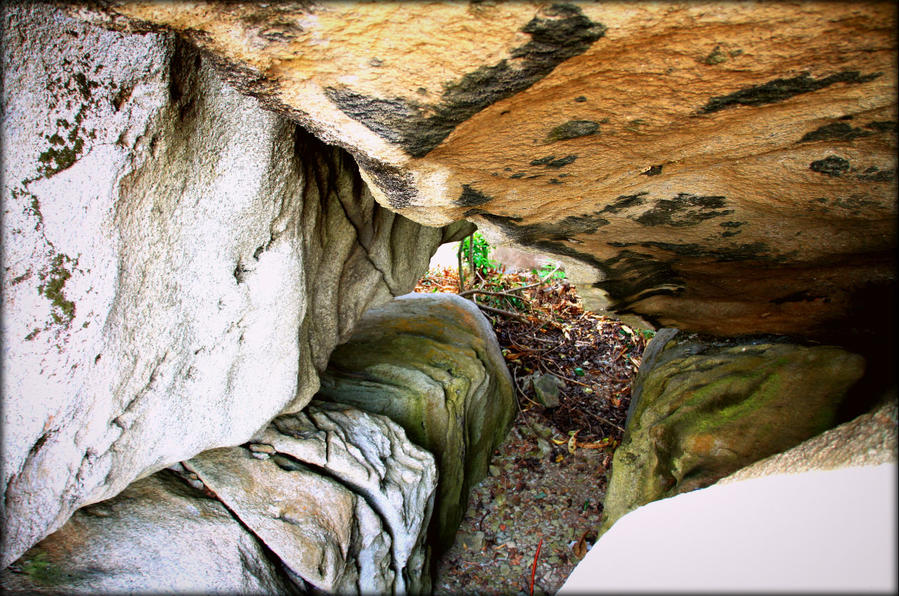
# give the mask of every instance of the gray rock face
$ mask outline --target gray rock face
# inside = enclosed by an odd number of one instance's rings
[[[430,592],[429,549],[425,543],[427,530],[433,508],[438,475],[433,456],[409,442],[404,431],[389,419],[337,404],[313,401],[302,413],[280,416],[254,439],[260,442],[249,445],[251,450],[286,455],[313,469],[321,469],[365,500],[378,515],[392,539],[391,552],[395,577],[393,588],[396,593],[410,592],[414,594]]]
[[[204,593],[299,593],[298,587],[290,581],[278,561],[270,557],[263,546],[216,500],[189,486],[172,472],[163,471],[134,483],[113,499],[78,510],[62,528],[33,547],[19,560],[0,574],[0,583],[4,590],[67,593],[183,592]]]
[[[383,414],[400,424],[414,442],[435,454],[439,471],[439,483],[432,530],[437,548],[451,546],[466,506],[470,487],[484,477],[494,448],[501,443],[515,413],[515,400],[511,378],[490,325],[474,304],[455,295],[410,294],[368,311],[360,321],[350,340],[336,349],[322,378],[321,398],[351,405],[367,411]]]
[[[255,458],[248,449],[233,447],[206,451],[184,464],[279,557],[292,572],[305,579],[317,588],[329,592],[389,592],[394,576],[390,563],[391,539],[376,514],[366,502],[337,482],[323,476],[288,457],[280,456],[264,459]]]
[[[424,541],[434,503],[436,468],[433,456],[410,442],[400,427],[389,419],[340,405],[318,403],[302,413],[280,416],[247,446],[213,449],[134,483],[114,498],[79,510],[62,528],[38,544],[0,575],[0,586],[9,589],[68,592],[96,591],[274,593],[299,593],[311,587],[330,593],[430,593],[429,550]]]
[[[451,234],[445,229],[424,228],[377,206],[347,152],[328,147],[224,84],[197,53],[168,35],[114,33],[70,19],[48,4],[4,6],[2,162],[4,207],[2,321],[3,355],[2,567],[64,523],[76,508],[116,495],[134,479],[211,448],[243,443],[280,412],[301,410],[318,388],[318,376],[335,344],[348,338],[356,319],[370,305],[410,291],[437,245]]]

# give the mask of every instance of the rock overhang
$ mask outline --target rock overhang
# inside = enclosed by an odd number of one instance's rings
[[[577,261],[587,273],[575,282],[592,287],[610,309],[637,314],[655,323],[720,334],[779,333],[821,337],[866,327],[857,315],[870,307],[870,299],[895,287],[896,11],[892,3],[808,3],[790,7],[725,3],[703,4],[461,3],[205,4],[108,2],[104,9],[108,20],[177,31],[214,56],[231,80],[272,108],[290,115],[323,139],[351,150],[378,202],[428,226],[466,218],[500,238]]]

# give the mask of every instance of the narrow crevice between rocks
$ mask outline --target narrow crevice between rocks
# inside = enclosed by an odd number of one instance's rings
[[[238,524],[256,541],[267,560],[274,569],[278,569],[281,574],[285,584],[297,587],[296,595],[312,593],[310,586],[302,577],[291,571],[285,563],[252,528],[243,521],[240,516],[203,481],[199,480],[203,485],[202,490],[195,486],[179,472],[170,468],[166,468],[156,473],[159,474],[170,474],[178,479],[202,497],[216,500],[234,520]],[[178,462],[186,470],[200,478],[200,474],[196,470],[192,469],[187,461]],[[298,586],[298,579],[303,584]]]
[[[381,509],[375,498],[365,488],[340,477],[327,468],[308,462],[303,461],[287,453],[277,451],[271,457],[272,461],[283,470],[288,472],[305,470],[335,482],[352,494],[364,500],[371,508],[379,518],[381,526],[391,539],[391,551],[395,542],[395,538],[393,530],[385,513]],[[403,583],[405,583],[404,569],[399,569],[395,558],[391,554],[392,562],[391,567],[393,568],[397,578],[403,578]],[[325,443],[326,449],[329,449],[329,443],[326,438]],[[314,422],[310,416],[310,421]]]

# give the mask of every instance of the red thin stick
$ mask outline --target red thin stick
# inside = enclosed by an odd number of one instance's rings
[[[532,566],[532,572],[530,584],[530,596],[533,596],[533,592],[535,576],[537,562],[542,546],[543,538],[541,538],[539,542]]]

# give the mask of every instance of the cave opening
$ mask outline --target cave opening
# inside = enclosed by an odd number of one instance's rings
[[[517,411],[507,437],[493,453],[487,476],[473,488],[453,546],[437,558],[434,579],[434,594],[452,594],[471,589],[488,592],[515,588],[527,592],[532,571],[536,589],[549,593],[557,591],[596,540],[612,458],[626,427],[632,381],[654,329],[629,325],[605,313],[590,312],[558,258],[509,245],[493,245],[477,231],[464,240],[439,246],[414,291],[420,293],[456,293],[476,303],[491,325],[513,379]],[[534,566],[539,545],[540,565]]]

